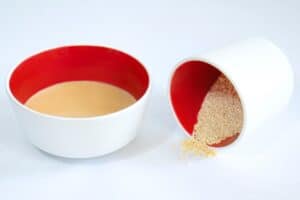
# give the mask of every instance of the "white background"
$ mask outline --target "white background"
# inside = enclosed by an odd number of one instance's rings
[[[67,44],[84,44],[107,45],[128,52],[142,61],[151,72],[153,84],[151,101],[137,138],[131,144],[119,151],[107,156],[88,160],[73,160],[54,157],[41,152],[29,144],[18,127],[5,94],[4,83],[0,90],[0,200],[15,199],[137,199],[300,199],[300,121],[299,117],[300,105],[300,55],[300,1],[294,0],[218,1],[214,0],[156,1],[97,1],[83,0],[61,1],[57,0],[41,1],[0,1],[0,81],[3,83],[9,70],[29,55],[45,49]],[[184,134],[175,123],[171,116],[166,97],[167,80],[172,67],[181,59],[223,46],[233,42],[256,36],[267,37],[284,50],[294,68],[296,80],[296,88],[289,107],[281,115],[269,120],[255,132],[248,134],[240,144],[212,159],[182,157],[179,148],[180,141],[184,138]]]

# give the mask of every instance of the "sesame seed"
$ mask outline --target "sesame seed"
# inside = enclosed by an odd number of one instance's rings
[[[217,79],[208,92],[206,96],[198,113],[197,122],[194,126],[193,137],[183,141],[182,145],[182,149],[186,152],[190,152],[196,155],[210,156],[214,156],[216,153],[214,149],[208,145],[214,145],[220,143],[226,139],[234,136],[240,133],[242,129],[243,123],[243,111],[240,99],[234,87],[230,81],[225,77],[222,73]]]

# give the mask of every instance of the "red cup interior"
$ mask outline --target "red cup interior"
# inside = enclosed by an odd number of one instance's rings
[[[69,46],[49,50],[33,56],[22,62],[13,72],[9,81],[9,86],[12,93],[17,100],[23,104],[34,94],[40,90],[54,84],[66,81],[87,80],[105,82],[119,87],[131,93],[136,99],[140,99],[146,91],[149,85],[149,76],[142,64],[132,57],[120,51],[105,47],[87,46]]]
[[[199,61],[187,61],[179,66],[175,71],[171,79],[170,88],[170,93],[171,103],[177,117],[182,126],[189,135],[192,135],[193,131],[193,128],[197,121],[197,116],[206,95],[212,85],[216,80],[221,73],[218,69],[211,65],[207,63]],[[236,134],[235,136],[227,138],[219,143],[210,146],[219,147],[228,145],[232,143],[237,138],[239,134]]]

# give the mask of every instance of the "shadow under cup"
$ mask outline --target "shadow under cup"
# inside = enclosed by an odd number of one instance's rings
[[[149,94],[150,86],[150,81],[149,74],[141,63],[131,56],[127,54],[117,50],[105,47],[91,46],[68,46],[49,50],[43,52],[35,55],[27,59],[17,66],[11,74],[8,81],[7,86],[8,93],[14,110],[23,130],[29,138],[32,144],[49,153],[60,156],[74,158],[86,158],[104,155],[114,151],[126,145],[135,138],[140,121],[144,112]],[[113,113],[105,115],[93,117],[60,117],[36,112],[26,107],[24,104],[32,95],[45,88],[58,83],[69,81],[81,81],[99,81],[114,85],[127,91],[135,97],[137,101],[128,107]]]
[[[138,100],[143,96],[149,86],[149,79],[148,74],[142,64],[132,57],[122,52],[112,49],[104,47],[88,46],[68,46],[46,51],[31,57],[20,64],[13,72],[9,81],[9,87],[13,95],[19,102],[23,104],[33,95],[40,90],[57,83],[68,81],[76,81],[80,80],[97,81],[108,83],[121,88],[127,91],[131,94]]]

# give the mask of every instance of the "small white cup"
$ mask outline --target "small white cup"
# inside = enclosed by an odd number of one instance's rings
[[[89,46],[68,46],[45,51],[29,58],[24,61],[13,70],[8,77],[7,84],[7,90],[10,101],[23,131],[25,132],[32,144],[44,151],[54,155],[73,158],[85,158],[99,156],[112,152],[126,145],[136,136],[136,132],[146,105],[150,90],[150,78],[148,73],[141,63],[129,55],[114,49],[105,47]],[[132,105],[119,111],[106,115],[94,117],[76,118],[54,116],[37,112],[23,105],[28,98],[38,91],[48,86],[61,82],[75,80],[85,80],[100,81],[109,83],[124,89],[136,97],[137,101]]]
[[[182,61],[176,66],[170,78],[170,82],[169,101],[175,117],[180,125],[188,136],[192,135],[193,127],[197,120],[197,114],[200,108],[202,102],[209,88],[220,73],[223,73],[233,84],[241,100],[244,114],[243,128],[239,136],[221,147],[228,147],[230,143],[235,144],[241,137],[244,134],[252,131],[266,120],[280,111],[287,105],[291,97],[294,83],[292,69],[286,57],[279,48],[269,41],[262,39],[249,39],[249,40],[197,57],[188,58]]]

